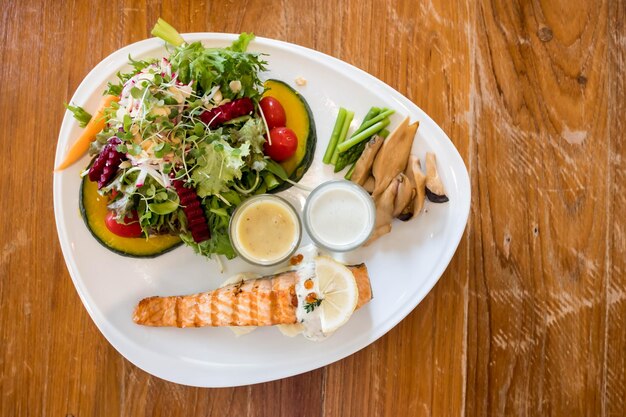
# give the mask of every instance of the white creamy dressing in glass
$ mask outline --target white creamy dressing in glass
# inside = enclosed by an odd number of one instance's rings
[[[354,185],[341,182],[331,182],[324,184],[309,197],[306,210],[306,223],[312,238],[323,246],[331,250],[345,250],[354,249],[365,241],[370,234],[374,223],[374,212],[370,197],[358,191]]]

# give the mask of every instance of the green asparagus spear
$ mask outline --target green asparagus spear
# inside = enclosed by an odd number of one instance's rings
[[[354,171],[356,164],[356,162],[352,164],[352,165],[347,172],[344,178],[347,180],[350,180]]]
[[[324,155],[323,159],[323,163],[327,164],[330,163],[331,159],[336,147],[338,140],[339,136],[341,132],[346,115],[346,111],[344,108],[340,108],[338,114],[331,136],[329,143]]]
[[[337,142],[337,146],[334,151],[331,158],[331,164],[335,164],[337,160],[338,156],[338,146],[346,140],[348,131],[351,123],[355,113],[351,111],[347,111],[346,115],[341,132],[339,138]]]
[[[390,123],[389,119],[383,119],[358,134],[343,142],[337,145],[337,149],[339,153],[343,153],[352,147],[362,142],[383,129]]]

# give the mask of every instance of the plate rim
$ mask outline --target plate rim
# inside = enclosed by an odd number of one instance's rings
[[[266,382],[293,376],[329,365],[361,350],[388,333],[416,308],[437,283],[450,263],[465,233],[470,212],[471,192],[468,169],[462,157],[448,136],[432,118],[418,106],[385,82],[351,64],[319,51],[292,43],[264,37],[256,37],[251,45],[258,44],[272,46],[307,57],[322,65],[331,67],[335,70],[346,69],[375,84],[381,84],[393,95],[393,99],[418,112],[431,121],[439,136],[444,137],[448,140],[437,144],[444,147],[456,166],[463,168],[455,179],[459,183],[458,205],[463,215],[455,219],[450,226],[456,232],[454,241],[449,241],[432,273],[421,287],[417,288],[413,298],[390,315],[376,334],[370,333],[362,342],[329,359],[324,359],[311,363],[305,360],[290,364],[265,376],[248,377],[235,383],[224,383],[189,381],[183,376],[158,374],[146,364],[162,355],[154,351],[142,352],[131,352],[132,348],[124,347],[117,343],[119,337],[129,339],[122,332],[106,320],[103,314],[95,311],[87,300],[86,289],[72,255],[70,244],[60,213],[62,180],[60,173],[53,173],[53,196],[56,228],[65,263],[77,293],[90,317],[100,332],[115,349],[126,359],[147,373],[168,381],[190,386],[205,387],[232,387]],[[83,79],[74,92],[72,100],[85,89],[88,81],[102,72],[122,54],[127,55],[129,51],[139,48],[144,50],[135,53],[140,54],[163,45],[159,38],[148,38],[125,46],[114,51],[95,65]],[[235,39],[239,34],[211,32],[182,33],[182,36],[191,41],[222,41],[229,42]],[[55,155],[55,167],[59,163],[67,145],[60,146],[64,132],[72,121],[71,115],[65,112],[59,133]],[[114,69],[119,70],[119,64]]]

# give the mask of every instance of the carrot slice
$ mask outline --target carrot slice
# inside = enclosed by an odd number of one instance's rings
[[[98,109],[86,126],[84,130],[72,146],[64,160],[59,166],[55,168],[55,171],[60,171],[70,166],[82,157],[87,151],[91,142],[95,139],[96,134],[103,130],[105,125],[104,110],[113,102],[119,101],[119,96],[107,95],[102,98]]]

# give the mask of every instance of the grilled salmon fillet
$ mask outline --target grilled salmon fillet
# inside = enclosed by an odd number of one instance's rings
[[[293,324],[297,322],[296,313],[298,303],[295,286],[299,278],[296,270],[241,282],[211,291],[183,296],[151,297],[141,300],[134,311],[133,318],[135,323],[148,326],[194,327],[211,326],[268,326],[282,324]],[[354,275],[359,293],[357,309],[370,300],[372,295],[368,272],[365,264],[347,266]]]

